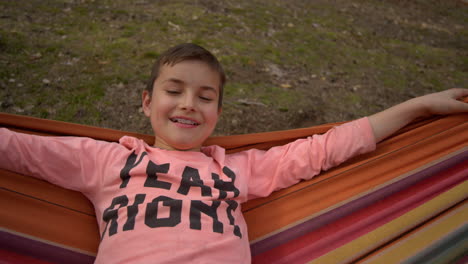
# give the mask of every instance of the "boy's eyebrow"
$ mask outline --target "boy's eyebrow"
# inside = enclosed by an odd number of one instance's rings
[[[182,84],[186,83],[182,80],[175,78],[170,78],[163,81],[163,83],[166,82],[172,82],[178,84]],[[199,87],[203,89],[204,90],[211,90],[217,94],[217,89],[216,89],[213,87],[204,85]]]
[[[167,79],[163,82],[173,82],[178,84],[182,84],[185,83],[181,80],[174,78],[170,78],[168,79]]]

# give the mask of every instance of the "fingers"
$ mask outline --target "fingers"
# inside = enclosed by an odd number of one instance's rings
[[[460,88],[453,88],[449,90],[453,99],[458,99],[458,100],[453,102],[451,106],[452,113],[453,112],[468,112],[468,98],[463,98],[468,96],[468,89]]]
[[[468,103],[463,102],[459,101],[455,101],[454,103],[453,101],[452,108],[453,112],[468,112]]]
[[[457,99],[467,96],[468,96],[468,89],[462,88],[452,88],[446,91],[452,98]]]

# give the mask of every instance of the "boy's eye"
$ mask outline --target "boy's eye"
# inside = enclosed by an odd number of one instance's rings
[[[176,90],[166,90],[167,93],[172,95],[176,95],[182,93],[180,91]]]
[[[199,96],[199,98],[205,101],[209,101],[207,102],[214,100],[208,97],[203,96]]]

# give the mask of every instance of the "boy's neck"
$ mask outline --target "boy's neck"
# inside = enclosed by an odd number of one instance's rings
[[[170,145],[160,141],[156,140],[152,147],[155,147],[161,149],[172,151],[194,152],[201,152],[201,146],[195,147],[197,148],[182,149],[176,148]]]

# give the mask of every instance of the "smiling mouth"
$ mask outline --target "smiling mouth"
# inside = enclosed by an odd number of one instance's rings
[[[188,125],[198,126],[200,124],[196,122],[191,120],[180,118],[170,118],[171,121],[175,123],[178,123]]]

